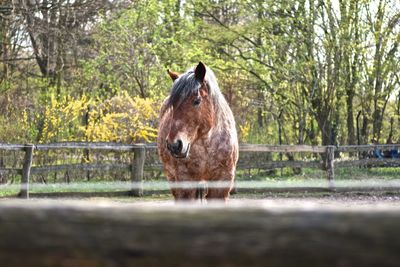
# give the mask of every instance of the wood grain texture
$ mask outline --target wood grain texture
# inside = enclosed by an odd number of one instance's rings
[[[372,151],[375,149],[379,149],[383,151],[386,151],[394,149],[400,149],[400,144],[389,144],[387,145],[383,144],[381,145],[353,145],[337,146],[336,149],[337,151],[342,152],[365,152]]]
[[[71,164],[62,164],[43,166],[36,166],[31,168],[31,173],[34,174],[51,172],[58,171],[76,170],[87,171],[109,171],[113,170],[130,171],[131,169],[131,164],[123,163],[73,163]]]
[[[323,169],[323,163],[319,161],[288,161],[290,160],[284,161],[265,161],[261,163],[255,163],[251,161],[241,161],[240,159],[238,164],[237,169],[271,169],[288,167],[289,168],[314,168]]]
[[[391,150],[400,148],[400,144],[384,145],[337,146],[282,145],[241,144],[240,150],[245,156],[240,159],[236,169],[263,169],[265,170],[283,168],[316,168],[326,171],[328,180],[331,188],[333,188],[334,172],[335,168],[364,166],[367,167],[396,167],[400,166],[400,158],[392,159],[387,158],[379,159],[374,158],[343,160],[334,158],[336,152],[346,153],[372,151],[377,148],[383,150]],[[95,142],[61,142],[57,143],[30,145],[8,144],[0,143],[0,150],[6,150],[25,151],[32,146],[36,150],[81,149],[109,150],[114,151],[123,151],[130,153],[135,150],[140,152],[134,154],[133,162],[129,164],[125,163],[84,163],[62,164],[29,167],[30,174],[37,174],[70,170],[93,171],[107,171],[114,170],[131,171],[131,178],[135,185],[142,184],[143,171],[158,171],[162,170],[162,165],[156,160],[147,157],[155,152],[156,146],[154,143],[141,144],[130,144]],[[302,152],[324,154],[326,161],[324,162],[317,160],[306,161],[298,160],[272,161],[267,158],[263,158],[260,153],[297,153]],[[0,168],[0,174],[23,174],[25,180],[29,179],[28,169],[8,168]],[[142,195],[142,191],[139,187],[139,191],[132,190],[133,195]],[[23,188],[21,195],[27,195],[29,191]],[[26,157],[30,158],[30,154],[26,154],[24,161],[26,162]],[[254,157],[246,157],[250,152]],[[151,151],[149,154],[145,151]]]
[[[276,145],[254,144],[242,144],[239,146],[239,150],[245,152],[243,151],[256,152],[280,152],[284,153],[289,152],[304,152],[321,153],[325,153],[326,151],[326,147],[324,146],[299,145]]]
[[[398,266],[400,241],[400,211],[367,211],[359,212],[324,210],[277,211],[251,207],[170,207],[146,209],[137,206],[123,207],[115,205],[109,206],[102,206],[51,204],[11,204],[0,203],[0,261],[3,266],[69,266],[73,267],[102,266],[342,266]]]
[[[25,145],[17,144],[12,144],[0,143],[0,150],[4,150],[17,151],[24,151],[25,147]]]
[[[19,197],[24,198],[29,198],[29,181],[32,164],[33,157],[34,145],[30,144],[25,146],[25,153],[22,170],[21,181],[21,189],[19,193]]]
[[[145,161],[145,147],[143,144],[143,146],[135,148],[134,149],[134,154],[132,167],[131,174],[131,180],[133,185],[132,192],[133,196],[139,197],[143,195],[143,173]]]
[[[384,158],[380,159],[376,158],[367,158],[365,159],[355,160],[351,160],[335,161],[335,166],[340,167],[357,167],[361,166],[370,167],[399,167],[400,165],[400,158],[390,159],[392,158]]]

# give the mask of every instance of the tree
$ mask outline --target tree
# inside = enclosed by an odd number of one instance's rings
[[[77,63],[81,51],[77,49],[80,42],[84,42],[86,33],[91,24],[95,23],[101,13],[103,13],[110,8],[111,4],[109,1],[79,0],[75,1],[63,0],[45,0],[39,1],[19,0],[13,2],[13,10],[24,19],[24,30],[28,33],[32,51],[38,66],[43,77],[49,78],[51,82],[55,82],[56,78],[60,79],[60,75],[66,66],[72,66]]]

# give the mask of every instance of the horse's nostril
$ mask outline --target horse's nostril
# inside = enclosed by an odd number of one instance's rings
[[[179,138],[176,143],[177,143],[177,149],[180,153],[183,147],[183,143]]]
[[[172,153],[176,155],[180,154],[182,150],[183,146],[183,143],[179,138],[176,142],[171,144],[172,143],[167,142],[167,149]]]

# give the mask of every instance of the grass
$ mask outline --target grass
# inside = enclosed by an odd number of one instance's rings
[[[260,170],[256,170],[246,171],[242,170],[238,171],[237,176],[237,180],[258,181],[270,180],[274,181],[303,180],[326,179],[326,172],[322,170],[311,168],[303,168],[301,174],[294,174],[292,170],[288,168],[282,170],[278,169],[273,173],[268,173],[264,171]],[[398,179],[400,176],[400,168],[396,167],[374,168],[360,168],[355,167],[351,168],[335,168],[335,180],[353,180],[376,179],[387,180]]]
[[[279,169],[273,174],[255,170],[250,172],[244,171],[238,171],[236,182],[236,187],[247,189],[253,188],[257,189],[264,188],[304,188],[308,187],[317,188],[328,188],[328,184],[325,172],[317,169],[303,169],[301,174],[293,174],[291,169],[284,169],[282,173]],[[131,189],[132,184],[128,181],[100,181],[95,179],[92,181],[77,181],[69,183],[30,183],[30,194],[43,194],[74,195],[78,196],[80,194],[86,195],[123,196]],[[400,189],[400,168],[389,168],[341,168],[335,170],[335,187],[395,187]],[[165,180],[149,180],[144,182],[144,190],[148,192],[157,192],[153,195],[156,200],[159,195],[164,200],[166,194],[170,198],[168,193],[169,187]],[[19,181],[16,179],[15,183],[0,185],[0,197],[13,197],[17,195],[20,189]]]

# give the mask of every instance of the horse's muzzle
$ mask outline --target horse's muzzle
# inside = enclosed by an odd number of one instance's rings
[[[178,139],[177,141],[173,143],[169,143],[167,139],[166,141],[166,145],[168,150],[170,151],[171,155],[175,157],[176,158],[184,158],[188,157],[190,148],[190,144],[187,145],[186,148],[184,146],[182,140]]]

